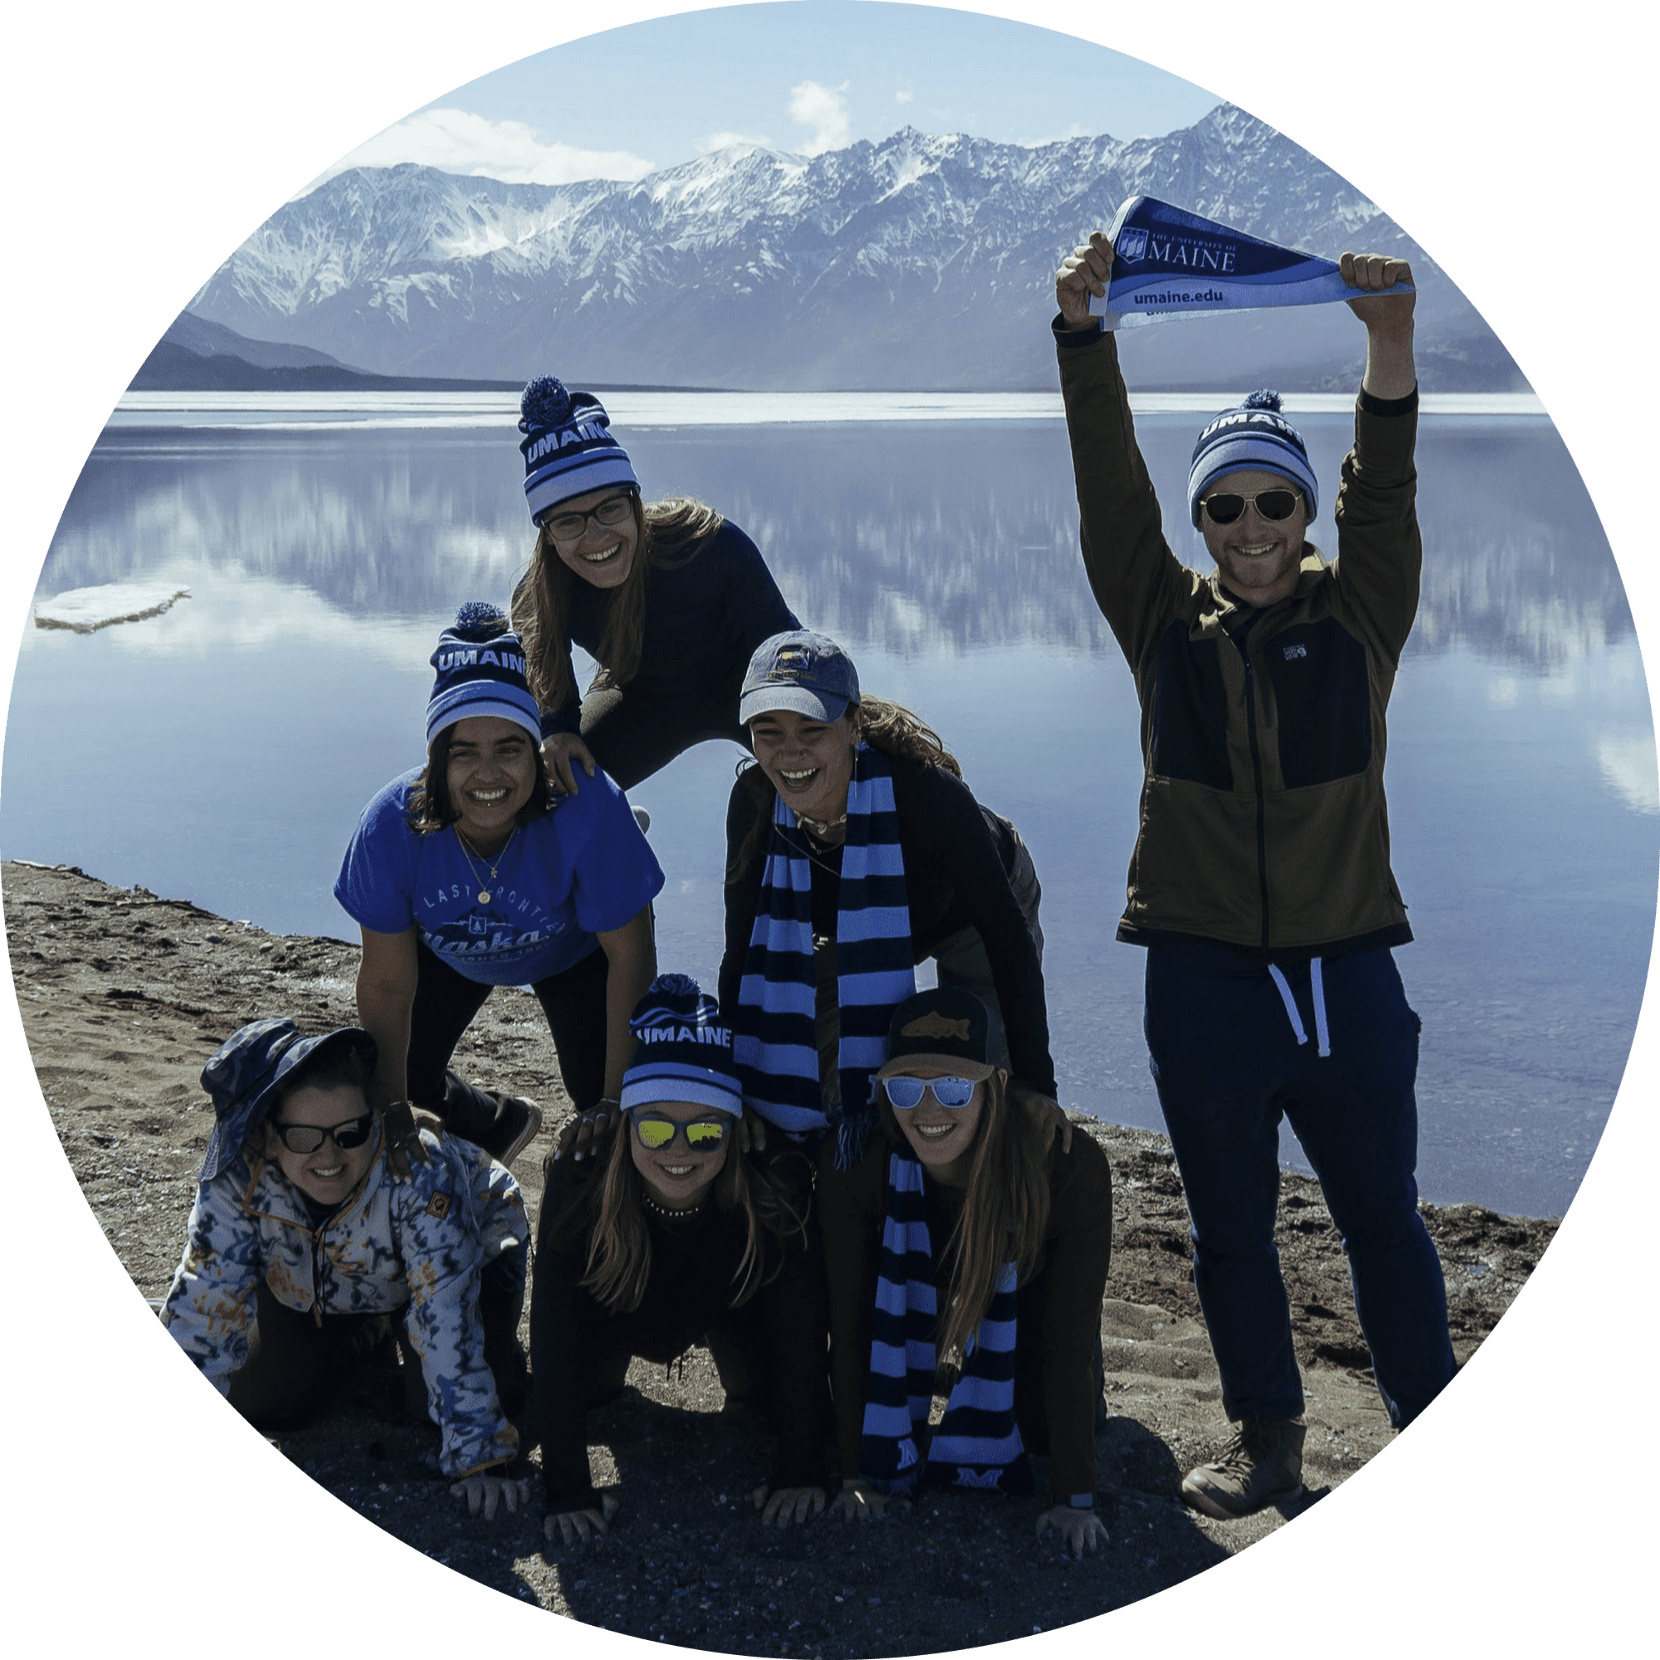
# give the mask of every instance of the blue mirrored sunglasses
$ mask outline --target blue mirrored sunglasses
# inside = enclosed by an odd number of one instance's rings
[[[900,1074],[882,1080],[883,1087],[891,1104],[896,1110],[905,1111],[915,1109],[920,1103],[925,1092],[931,1089],[939,1105],[952,1110],[964,1108],[972,1098],[976,1085],[974,1081],[962,1077],[948,1076],[928,1079]]]

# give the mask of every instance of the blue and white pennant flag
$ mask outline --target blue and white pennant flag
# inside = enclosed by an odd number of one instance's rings
[[[1373,293],[1345,283],[1335,262],[1280,247],[1147,196],[1134,196],[1122,205],[1108,234],[1115,253],[1107,295],[1090,299],[1091,315],[1141,313],[1156,316],[1235,309],[1317,304],[1369,296]]]

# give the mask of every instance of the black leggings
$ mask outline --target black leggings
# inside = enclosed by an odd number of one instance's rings
[[[246,1362],[230,1379],[229,1402],[260,1430],[288,1428],[319,1410],[355,1364],[395,1337],[402,1326],[404,1312],[324,1314],[320,1323],[313,1312],[296,1311],[278,1300],[262,1277],[257,1288],[256,1314]],[[486,1264],[480,1276],[479,1307],[485,1336],[485,1359],[493,1373],[503,1414],[513,1419],[523,1410],[528,1394],[528,1371],[518,1335],[525,1281],[525,1250],[503,1252]],[[425,1400],[424,1387],[409,1389],[407,1398]]]
[[[466,1113],[473,1093],[446,1071],[455,1047],[494,988],[463,977],[417,940],[418,983],[412,1011],[406,1082],[408,1100],[439,1117],[456,1133],[466,1135],[466,1125],[449,1123],[448,1105]],[[578,1113],[595,1105],[604,1095],[608,963],[603,949],[597,948],[572,967],[535,983],[531,988],[547,1018],[565,1087]]]
[[[625,792],[701,741],[725,738],[748,748],[747,732],[736,721],[737,699],[735,690],[724,690],[717,694],[689,689],[673,698],[655,697],[633,685],[625,690],[603,684],[587,693],[581,704],[581,735],[597,763]]]

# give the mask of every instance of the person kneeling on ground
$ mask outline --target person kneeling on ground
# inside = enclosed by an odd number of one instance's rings
[[[267,1019],[242,1027],[212,1056],[201,1076],[217,1114],[189,1223],[185,1252],[163,1305],[162,1318],[185,1352],[246,1419],[262,1430],[288,1427],[319,1407],[361,1354],[392,1335],[396,1316],[425,1378],[425,1408],[441,1430],[440,1468],[472,1512],[492,1517],[501,1500],[512,1510],[527,1496],[526,1483],[506,1477],[520,1445],[512,1422],[529,1394],[525,1360],[518,1337],[530,1233],[519,1187],[508,1170],[468,1143],[420,1130],[424,1158],[400,1181],[387,1168],[382,1131],[365,1095],[376,1059],[373,1038],[357,1027],[305,1038],[289,1019]]]
[[[1110,1165],[1097,1142],[1080,1133],[1068,1149],[1009,1101],[1006,1071],[988,1062],[988,1012],[971,993],[944,987],[912,996],[891,1017],[887,1061],[879,1070],[882,1130],[855,1169],[841,1173],[822,1155],[818,1181],[830,1297],[835,1414],[844,1480],[831,1509],[845,1518],[882,1517],[891,1501],[911,1498],[920,1477],[932,1485],[1031,1493],[1028,1453],[1050,1454],[1052,1505],[1038,1517],[1038,1532],[1054,1526],[1072,1555],[1095,1550],[1106,1533],[1096,1514],[1095,1431],[1104,1421],[1098,1335],[1113,1227]],[[948,1396],[944,1418],[928,1438],[929,1407],[935,1393]]]
[[[640,1046],[621,1091],[623,1120],[607,1152],[588,1164],[548,1158],[532,1291],[533,1432],[540,1440],[547,1499],[546,1535],[568,1543],[607,1531],[619,1499],[594,1489],[587,1457],[586,1411],[619,1395],[632,1356],[667,1365],[701,1342],[709,1347],[730,1409],[756,1407],[778,1438],[771,1479],[753,1495],[765,1523],[784,1527],[822,1512],[826,1501],[823,1455],[828,1416],[823,1289],[807,1175],[785,1190],[786,1160],[765,1171],[735,1144],[743,1104],[731,1054],[731,1033],[693,979],[672,973],[658,978],[634,1012],[632,1028]]]

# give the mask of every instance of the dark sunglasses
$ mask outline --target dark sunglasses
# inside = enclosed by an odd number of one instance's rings
[[[1213,523],[1220,525],[1232,524],[1242,516],[1247,506],[1254,503],[1260,516],[1269,522],[1280,522],[1290,517],[1300,502],[1300,493],[1292,489],[1274,488],[1249,496],[1228,492],[1219,492],[1202,499],[1203,510]]]
[[[365,1145],[372,1131],[374,1118],[372,1112],[325,1129],[312,1126],[273,1124],[273,1128],[287,1149],[296,1154],[306,1155],[318,1151],[326,1140],[332,1140],[339,1150],[352,1150]]]
[[[904,1075],[895,1075],[883,1080],[883,1087],[892,1106],[899,1111],[913,1110],[919,1105],[925,1092],[931,1089],[939,1106],[954,1110],[965,1107],[972,1098],[976,1086],[974,1081],[961,1077],[947,1076],[930,1079]]]
[[[632,491],[604,499],[594,508],[585,512],[572,511],[550,515],[541,521],[542,526],[556,539],[562,541],[575,541],[585,535],[590,519],[602,527],[613,527],[631,516],[634,498]]]
[[[691,1151],[713,1151],[722,1146],[728,1133],[729,1124],[725,1117],[695,1121],[683,1124],[664,1116],[635,1113],[632,1120],[635,1134],[643,1148],[654,1151],[669,1147],[682,1131],[687,1145]]]

